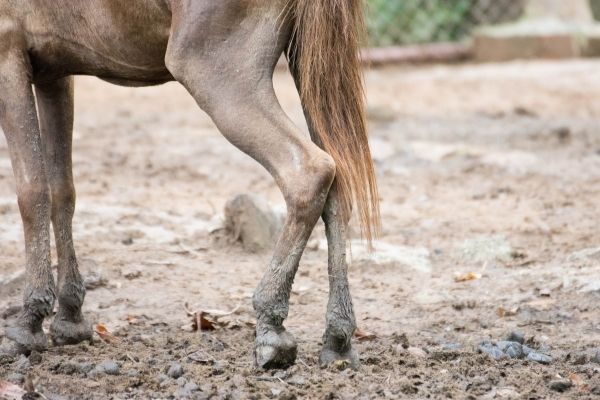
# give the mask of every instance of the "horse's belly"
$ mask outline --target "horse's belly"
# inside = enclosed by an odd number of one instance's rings
[[[34,70],[34,78],[39,80],[50,79],[58,75],[92,75],[124,84],[128,82],[140,85],[159,83],[173,79],[165,66],[165,55],[169,37],[171,18],[170,11],[164,8],[162,1],[152,0],[131,0],[126,2],[118,0],[83,0],[76,2],[69,0],[48,0],[46,9],[38,8],[37,18],[28,20],[27,29],[30,55]]]

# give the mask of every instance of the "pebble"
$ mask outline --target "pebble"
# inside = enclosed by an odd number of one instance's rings
[[[512,331],[508,336],[506,340],[512,342],[516,342],[522,345],[524,344],[525,340],[524,335],[522,332],[518,331]]]
[[[64,363],[59,365],[57,369],[56,370],[57,372],[66,375],[72,375],[76,374],[80,372],[79,364],[71,362],[66,362]]]
[[[94,369],[94,365],[92,363],[88,362],[83,362],[78,364],[78,368],[80,373],[86,374],[93,370]]]
[[[177,379],[184,375],[184,370],[181,364],[176,362],[171,364],[167,372],[167,374],[170,378]]]
[[[160,384],[161,383],[169,379],[169,377],[165,374],[161,374],[157,375],[157,380]]]
[[[26,373],[31,367],[31,363],[29,359],[25,356],[21,355],[17,361],[15,362],[13,366],[16,371],[20,373]]]
[[[551,363],[553,359],[549,356],[541,353],[531,351],[527,356],[527,360],[537,362],[543,364],[549,364]]]
[[[178,386],[182,386],[181,387],[185,386],[188,382],[184,377],[179,377],[181,378],[178,378],[176,382],[177,382]]]
[[[499,348],[494,345],[490,343],[483,343],[478,346],[478,351],[481,353],[486,354],[492,358],[496,360],[499,360],[507,357],[508,356],[499,349]]]
[[[566,391],[572,387],[572,383],[570,380],[566,379],[559,379],[551,382],[550,383],[550,389],[561,393]]]
[[[522,346],[520,343],[513,341],[500,341],[495,344],[499,349],[511,358],[523,358],[523,351]]]
[[[127,371],[127,376],[131,377],[135,377],[139,376],[139,371],[138,371],[135,369],[131,369]]]
[[[222,375],[226,370],[227,364],[225,361],[219,360],[220,361],[216,361],[212,367],[212,374],[215,375]]]
[[[120,373],[120,369],[119,365],[115,362],[111,360],[107,360],[109,361],[105,361],[97,366],[96,368],[101,369],[105,374],[110,375],[119,375]]]

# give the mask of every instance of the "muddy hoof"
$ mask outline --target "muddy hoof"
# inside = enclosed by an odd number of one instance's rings
[[[360,367],[359,357],[356,351],[351,347],[348,350],[340,352],[334,350],[326,347],[324,347],[321,352],[320,357],[320,365],[323,367],[331,365],[337,365],[340,369],[344,369],[349,368],[356,370]]]
[[[80,322],[73,322],[62,319],[55,318],[50,328],[50,336],[53,344],[57,346],[71,345],[92,339],[93,333],[92,326],[82,316]]]
[[[297,354],[297,345],[295,339],[291,334],[284,330],[279,333],[270,330],[265,333],[257,337],[255,351],[255,362],[258,367],[265,369],[272,369],[285,368],[294,364]]]
[[[6,329],[5,336],[15,344],[11,346],[11,351],[20,354],[28,355],[33,351],[41,352],[47,350],[48,344],[48,340],[46,335],[41,328],[38,332],[33,332],[29,329],[18,325]]]

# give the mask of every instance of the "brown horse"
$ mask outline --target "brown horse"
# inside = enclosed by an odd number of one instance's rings
[[[378,195],[365,126],[361,69],[358,52],[363,22],[363,3],[353,0],[0,0],[0,122],[6,137],[16,181],[18,201],[24,227],[27,278],[23,310],[14,326],[5,332],[15,351],[45,350],[48,341],[42,329],[42,321],[51,315],[56,297],[60,306],[49,331],[54,345],[76,343],[91,338],[92,332],[81,311],[85,293],[74,250],[71,227],[75,204],[71,156],[73,120],[73,75],[92,75],[117,84],[135,86],[153,85],[173,80],[180,81],[229,141],[258,161],[271,173],[284,195],[289,214],[267,270],[254,295],[253,304],[257,314],[255,361],[260,368],[283,367],[295,362],[296,342],[282,325],[287,316],[291,286],[305,245],[320,215],[324,219],[328,241],[330,292],[321,360],[324,364],[343,358],[357,365],[358,359],[350,344],[356,326],[347,279],[346,255],[346,227],[354,206],[368,241],[378,226]],[[284,114],[273,91],[272,74],[282,53],[286,52],[309,123],[312,140],[301,133]],[[58,258],[58,280],[56,286],[51,268],[49,226],[52,221]]]

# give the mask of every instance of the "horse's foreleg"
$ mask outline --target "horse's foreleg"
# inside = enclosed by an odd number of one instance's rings
[[[329,194],[322,217],[325,223],[328,246],[328,270],[330,291],[326,317],[326,329],[323,339],[323,348],[320,355],[320,361],[323,366],[338,360],[348,360],[351,367],[356,368],[359,364],[359,357],[352,347],[351,342],[356,326],[348,280],[346,254],[346,234],[348,222],[341,212],[337,190],[334,185]]]
[[[75,206],[75,193],[72,172],[72,140],[74,107],[73,98],[73,78],[69,77],[45,84],[36,84],[36,94],[42,138],[44,145],[51,197],[51,218],[54,230],[58,261],[58,296],[59,308],[51,327],[51,339],[56,344],[73,344],[92,338],[91,326],[84,319],[81,310],[85,295],[85,289],[79,271],[72,236],[72,222]]]
[[[7,337],[17,343],[18,351],[26,353],[32,350],[44,350],[47,345],[47,340],[42,328],[43,319],[51,314],[55,298],[55,289],[50,260],[50,239],[49,235],[50,213],[50,197],[34,97],[28,71],[29,67],[25,63],[26,58],[20,49],[2,48],[5,46],[18,44],[18,37],[0,37],[0,112],[0,122],[5,134],[15,177],[18,202],[23,223],[26,253],[26,274],[27,280],[24,298],[24,308],[15,325],[6,330]]]

